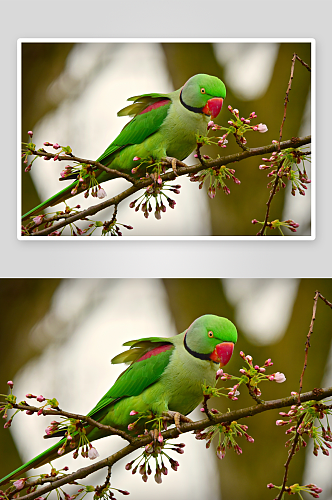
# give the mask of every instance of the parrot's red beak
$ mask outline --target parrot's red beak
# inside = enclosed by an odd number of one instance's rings
[[[209,100],[208,100],[202,111],[206,114],[211,116],[212,119],[216,118],[220,112],[223,104],[223,99],[221,98],[213,98]]]
[[[220,366],[225,366],[230,360],[233,353],[234,348],[234,344],[231,342],[223,342],[225,343],[218,344],[215,348],[210,357],[211,360],[220,363]]]

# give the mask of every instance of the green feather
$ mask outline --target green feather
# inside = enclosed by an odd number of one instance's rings
[[[152,94],[145,94],[140,96],[136,96],[126,99],[129,101],[135,101],[134,104],[130,104],[130,105],[120,110],[117,114],[117,116],[133,116],[138,114],[144,110],[145,108],[158,101],[164,99],[169,99],[169,96],[166,94],[160,94],[154,93]]]
[[[140,144],[148,137],[157,131],[167,116],[168,110],[171,104],[171,100],[168,104],[159,107],[147,113],[141,114],[136,116],[125,126],[117,137],[97,160],[108,166],[112,160],[112,155],[124,147],[129,145]],[[144,104],[143,109],[147,106]]]
[[[169,362],[174,346],[172,348],[151,357],[138,362],[133,362],[118,378],[114,384],[93,409],[89,412],[88,416],[95,418],[98,412],[115,401],[125,397],[140,395],[145,389],[159,379]]]

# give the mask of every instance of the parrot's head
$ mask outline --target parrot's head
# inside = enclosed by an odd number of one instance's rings
[[[202,113],[209,116],[213,119],[220,113],[224,98],[226,97],[226,88],[223,82],[217,77],[204,74],[197,74],[189,79],[183,87],[180,94],[181,103],[189,110]]]
[[[225,366],[229,361],[232,355],[235,344],[237,340],[237,332],[236,328],[232,322],[225,318],[213,315],[204,315],[195,320],[187,330],[184,336],[184,345],[187,351],[192,355],[200,359],[213,361],[221,366]]]

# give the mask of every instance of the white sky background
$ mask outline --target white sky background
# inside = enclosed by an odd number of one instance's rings
[[[86,43],[77,45],[68,58],[64,72],[49,88],[50,97],[60,104],[58,108],[44,117],[34,129],[34,142],[39,145],[46,141],[71,146],[75,155],[94,160],[108,147],[124,126],[127,119],[116,117],[117,112],[126,105],[127,98],[132,96],[150,92],[169,92],[173,90],[161,47],[155,43],[141,43],[121,44]],[[167,208],[160,221],[155,219],[152,213],[147,221],[141,212],[136,212],[128,206],[130,201],[137,198],[137,193],[119,205],[117,221],[133,225],[134,229],[130,231],[123,229],[123,235],[166,236],[204,236],[212,234],[206,195],[199,190],[196,184],[191,183],[187,177],[181,177],[176,182],[182,186],[180,195],[173,195],[177,205],[174,210]],[[227,44],[215,44],[216,55],[219,60],[226,65],[226,78],[242,98],[253,99],[265,92],[270,80],[277,51],[277,44]],[[65,182],[58,182],[59,173],[66,166],[62,163],[37,159],[34,163],[31,174],[35,183],[41,199],[46,199],[65,187]],[[289,218],[288,213],[300,224],[310,219],[310,198],[309,191],[307,196],[288,196],[283,218]],[[129,186],[123,179],[115,179],[102,184],[108,196],[113,196]],[[72,199],[85,208],[100,201],[90,197],[86,200],[81,194]],[[105,220],[110,219],[113,212],[112,208],[93,218]],[[191,155],[186,163],[191,164],[195,161]],[[61,102],[63,96],[67,97]]]
[[[122,342],[145,336],[171,336],[177,333],[169,314],[166,295],[160,279],[87,279],[69,279],[64,281],[56,292],[49,313],[31,330],[30,341],[39,345],[46,338],[54,342],[40,357],[27,364],[15,378],[15,392],[21,400],[27,392],[58,398],[61,407],[69,411],[86,414],[108,390],[123,369],[123,365],[110,365],[110,359],[123,350]],[[223,279],[224,289],[228,299],[237,310],[236,322],[246,334],[251,342],[262,344],[272,343],[280,339],[288,323],[291,309],[297,292],[298,280],[276,279]],[[151,500],[157,496],[162,500],[168,498],[188,498],[188,481],[183,478],[190,478],[190,492],[192,500],[204,498],[220,500],[218,473],[213,449],[206,450],[204,444],[186,435],[175,441],[187,443],[184,455],[173,457],[181,463],[177,473],[171,470],[161,485],[157,485],[151,477],[146,485],[139,476],[124,470],[124,465],[134,457],[123,460],[113,468],[112,485],[135,492],[135,500]],[[21,415],[17,416],[11,430],[23,460],[27,461],[53,444],[54,440],[45,440],[41,437],[52,418]],[[313,460],[308,453],[308,475],[323,487],[323,483],[328,481],[325,467],[332,463],[324,458]],[[118,450],[125,443],[115,436],[94,442],[102,458]],[[57,460],[60,466],[69,465],[72,471],[91,462],[81,458],[75,461],[68,455]],[[104,476],[102,471],[97,479],[89,478],[86,484],[101,483]],[[273,311],[279,310],[282,301],[284,314],[275,315]],[[317,470],[325,479],[318,481]],[[200,413],[196,413],[194,419],[200,418]],[[271,303],[275,306],[271,311]]]

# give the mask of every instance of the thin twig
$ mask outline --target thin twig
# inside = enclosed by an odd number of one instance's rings
[[[331,308],[332,308],[332,303],[325,298],[319,291],[318,294],[319,292],[319,297],[322,301],[323,299],[323,302]]]
[[[310,345],[310,338],[313,331],[314,323],[316,316],[317,305],[319,296],[319,291],[316,291],[314,296],[314,300],[312,316],[309,328],[309,331],[307,335],[305,346],[305,355],[304,364],[301,375],[299,383],[299,391],[298,400],[300,403],[300,395],[302,391],[303,381],[304,374],[307,366],[308,352]]]
[[[268,200],[266,204],[267,206],[264,222],[264,223],[261,229],[258,233],[257,235],[262,236],[264,235],[264,232],[268,224],[268,220],[270,211],[271,204],[274,196],[275,196],[277,187],[279,182],[279,179],[278,172],[282,166],[284,162],[284,160],[282,160],[282,161],[278,167],[277,172],[277,173],[273,188],[270,192],[270,195]]]
[[[281,500],[284,492],[285,492],[288,478],[289,466],[292,459],[296,452],[296,448],[298,443],[299,437],[298,429],[305,415],[303,414],[299,419],[299,420],[296,427],[296,433],[292,447],[290,450],[285,464],[284,463],[285,471],[282,486],[278,496],[275,500]]]
[[[300,379],[299,396],[299,398],[302,390],[302,389],[304,373],[307,366],[308,351],[310,346],[310,339],[311,335],[313,332],[314,323],[316,316],[316,312],[318,300],[319,298],[327,305],[331,308],[332,308],[332,303],[327,300],[318,290],[316,290],[314,298],[313,310],[312,317],[305,345],[305,355],[304,364]]]
[[[289,101],[289,93],[291,89],[292,82],[294,75],[295,60],[299,60],[311,73],[311,70],[309,66],[295,53],[294,52],[292,60],[290,77],[287,88],[286,93],[284,100],[284,113],[282,121],[280,128],[279,142],[279,146],[278,150],[280,151],[280,147],[282,136],[283,127],[286,119],[286,115],[287,105]]]
[[[141,189],[148,187],[152,182],[150,178],[137,182],[132,186],[116,196],[109,199],[71,216],[60,222],[52,226],[31,234],[31,236],[45,236],[58,230],[65,226],[90,216],[94,215],[100,211],[113,205],[118,204],[122,201]],[[273,144],[256,148],[252,148],[246,151],[222,157],[204,162],[205,168],[221,167],[221,166],[241,161],[247,158],[271,153],[278,150],[279,144]],[[196,173],[203,169],[201,163],[191,166],[183,167],[181,166],[177,168],[177,175],[172,171],[166,173],[161,175],[162,181],[165,182],[174,180],[179,176]],[[300,138],[293,138],[280,144],[280,149],[285,149],[290,147],[297,148],[305,145],[311,143],[311,136],[307,136]],[[47,222],[48,218],[43,221]]]

